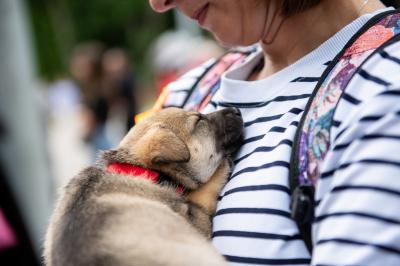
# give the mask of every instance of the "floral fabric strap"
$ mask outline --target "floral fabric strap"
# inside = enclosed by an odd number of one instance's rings
[[[184,104],[183,108],[187,110],[191,110],[200,111],[205,108],[208,103],[210,102],[213,95],[217,92],[220,87],[220,82],[222,74],[227,71],[230,67],[236,63],[241,61],[246,58],[248,54],[241,52],[233,52],[229,52],[220,58],[205,74],[195,85],[192,89],[192,92],[186,100]]]
[[[372,54],[379,48],[400,33],[400,12],[396,10],[392,10],[378,15],[371,19],[348,43],[330,64],[318,83],[306,107],[297,132],[292,153],[291,162],[290,177],[291,189],[293,193],[292,200],[292,215],[299,225],[300,229],[310,223],[313,217],[313,213],[314,187],[321,174],[320,170],[325,157],[331,145],[330,140],[331,129],[333,124],[333,119],[336,107],[347,86],[361,65],[369,59]]]

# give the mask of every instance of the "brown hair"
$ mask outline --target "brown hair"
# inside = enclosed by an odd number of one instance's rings
[[[282,0],[282,14],[285,16],[290,16],[308,9],[320,3],[322,1],[320,0]]]

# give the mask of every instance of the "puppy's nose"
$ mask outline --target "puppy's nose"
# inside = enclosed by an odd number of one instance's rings
[[[239,108],[233,107],[234,111],[234,112],[236,115],[241,117],[241,112]]]
[[[175,1],[177,0],[149,0],[149,2],[153,10],[160,13],[165,12],[175,7],[176,6]]]
[[[228,111],[236,115],[241,117],[241,112],[239,108],[234,107],[231,107],[227,108]]]

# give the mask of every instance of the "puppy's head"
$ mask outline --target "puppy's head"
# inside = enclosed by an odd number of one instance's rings
[[[150,169],[156,170],[168,175],[177,182],[190,189],[195,189],[201,184],[207,182],[220,164],[222,160],[229,156],[239,147],[242,135],[243,122],[238,109],[231,108],[205,115],[197,112],[190,112],[177,108],[167,108],[147,118],[130,130],[118,147],[127,156],[129,161]]]

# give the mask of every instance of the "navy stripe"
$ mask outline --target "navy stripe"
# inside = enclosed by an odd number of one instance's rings
[[[357,140],[363,141],[366,140],[387,139],[394,140],[400,140],[400,136],[392,135],[374,134],[369,134],[371,135],[366,135],[360,138],[353,140],[352,142],[343,144],[337,145],[333,148],[333,151],[338,151],[344,149],[348,147]]]
[[[326,177],[330,176],[336,171],[344,169],[355,164],[365,164],[363,163],[370,164],[378,164],[387,165],[391,166],[400,167],[400,162],[386,160],[378,159],[363,159],[363,160],[352,162],[346,163],[341,165],[337,168],[333,170],[321,174],[321,179],[328,178]]]
[[[284,114],[280,114],[280,115],[271,116],[267,117],[261,117],[251,121],[247,122],[244,123],[244,127],[247,127],[257,123],[260,123],[267,122],[280,119]]]
[[[315,200],[314,205],[316,207],[318,207],[322,200],[322,199],[318,200]]]
[[[391,85],[391,83],[387,82],[380,78],[370,74],[369,73],[362,69],[360,69],[358,73],[359,75],[365,79],[376,83],[382,85],[387,86]]]
[[[248,144],[248,143],[263,139],[266,134],[262,134],[264,135],[260,135],[246,139],[242,142],[242,145]],[[276,127],[272,127],[267,133],[272,133],[270,132],[279,133],[283,133],[285,132],[287,128],[275,126]],[[298,121],[294,121],[290,123],[290,126],[293,126],[298,127],[299,123]]]
[[[244,126],[247,127],[256,123],[268,122],[271,121],[280,119],[280,118],[286,114],[285,112],[284,114],[274,115],[275,116],[261,117],[256,119],[245,123],[244,122]],[[292,108],[286,113],[299,114],[304,110],[297,108]]]
[[[255,149],[251,152],[235,160],[234,159],[234,164],[238,164],[238,163],[252,155],[252,154],[260,152],[270,152],[274,150],[278,147],[282,145],[287,145],[291,147],[293,144],[293,142],[291,140],[285,139],[281,141],[276,145],[274,146],[265,146],[259,147]]]
[[[330,218],[340,217],[347,216],[354,216],[359,217],[376,220],[378,221],[396,225],[397,227],[400,223],[400,221],[392,218],[389,218],[376,215],[358,212],[336,212],[338,213],[333,213],[319,216],[315,218],[314,219],[314,223],[319,223]]]
[[[312,94],[300,94],[302,95],[283,96],[279,96],[269,101],[263,102],[255,102],[245,103],[225,102],[219,102],[218,105],[222,107],[230,107],[245,108],[256,108],[263,107],[273,102],[281,102],[290,101],[309,98]]]
[[[337,120],[333,120],[332,125],[334,127],[339,127],[341,124],[341,122]]]
[[[291,83],[299,82],[303,82],[307,83],[312,82],[318,82],[320,78],[321,77],[299,77],[291,81]]]
[[[383,115],[372,115],[363,117],[358,121],[363,122],[372,122],[377,121],[387,116],[390,113],[387,113]],[[397,115],[400,115],[400,111],[397,111],[395,112],[394,113]],[[380,95],[392,95],[388,93],[387,93],[383,93]],[[395,93],[394,95],[400,96],[400,94]],[[394,92],[392,91],[387,91],[390,92]],[[391,114],[392,113],[394,112],[392,110]]]
[[[267,214],[280,216],[291,219],[291,213],[289,212],[284,211],[275,209],[265,208],[227,208],[225,209],[221,209],[216,212],[215,216],[223,215],[228,214]]]
[[[340,136],[344,134],[348,129],[348,127],[346,127],[346,128],[339,132],[335,137],[334,141],[336,142],[339,137],[340,139]]]
[[[400,90],[388,90],[386,91],[385,91],[379,94],[379,95],[388,96],[400,96]]]
[[[358,105],[361,101],[346,93],[343,93],[342,98],[347,101],[355,105]]]
[[[269,185],[263,185],[245,186],[236,188],[226,191],[223,195],[219,197],[219,200],[228,195],[241,192],[249,192],[260,191],[271,190],[284,192],[289,195],[290,195],[290,191],[289,188],[286,187],[281,185],[275,185],[271,184]]]
[[[222,230],[220,231],[215,231],[212,235],[213,238],[218,237],[234,237],[253,238],[266,239],[279,240],[283,240],[287,241],[298,240],[302,239],[300,234],[292,235],[283,235],[266,233],[252,232],[240,231]]]
[[[218,105],[215,101],[210,101],[209,104],[210,104],[216,109]]]
[[[360,119],[359,121],[364,122],[372,122],[380,120],[382,117],[383,119],[383,116],[375,115],[376,116],[370,115],[372,116],[366,116]]]
[[[246,139],[242,142],[242,146],[243,145],[256,141],[260,140],[264,138],[265,134],[261,135],[260,135]]]
[[[311,259],[305,258],[285,259],[270,259],[256,258],[242,257],[234,256],[224,255],[227,261],[235,263],[255,264],[272,265],[296,265],[296,264],[300,265],[305,264],[309,264],[311,261]]]
[[[334,188],[331,192],[331,193],[342,192],[340,191],[359,190],[365,190],[384,193],[390,194],[396,196],[400,196],[400,191],[398,191],[391,189],[380,187],[373,186],[359,185],[350,185],[346,186],[338,186]]]
[[[284,133],[286,130],[286,128],[284,127],[275,126],[271,128],[268,132],[269,134],[269,132]]]
[[[325,179],[331,176],[335,173],[336,169],[331,170],[326,172],[321,173],[320,179]]]
[[[360,122],[373,122],[377,121],[382,118],[384,118],[387,114],[383,115],[380,115],[382,116],[376,115],[374,117],[374,115],[362,117],[359,121]],[[400,96],[400,91],[386,91],[382,93],[379,95],[394,96]],[[346,127],[337,134],[334,140],[336,141],[344,132],[348,130],[349,127]],[[395,113],[397,114],[395,115],[400,115],[400,111],[399,111]]]
[[[347,239],[337,238],[334,238],[330,239],[326,239],[320,240],[315,244],[317,245],[321,245],[334,242],[335,243],[347,244],[361,246],[365,246],[372,247],[391,253],[395,253],[396,255],[400,255],[400,249],[394,248],[396,247],[391,247],[382,245],[359,241]]]
[[[333,61],[326,61],[328,62],[324,63],[325,66],[327,66]]]
[[[378,53],[384,58],[390,60],[398,64],[400,64],[400,59],[392,56],[388,54],[388,53],[383,50],[382,50]]]
[[[284,161],[276,161],[274,162],[268,163],[260,166],[254,167],[248,167],[241,170],[232,175],[229,179],[230,180],[231,180],[237,176],[244,173],[254,172],[259,170],[266,169],[274,167],[284,167],[288,169],[290,164],[288,162]]]
[[[276,126],[274,127],[273,127],[267,132],[270,133],[268,132],[273,132],[284,133],[285,132],[287,128]],[[298,127],[299,123],[298,121],[292,121],[289,125],[289,126],[293,126]]]
[[[303,112],[305,110],[297,108],[293,108],[289,110],[289,113],[296,114],[297,115]]]

